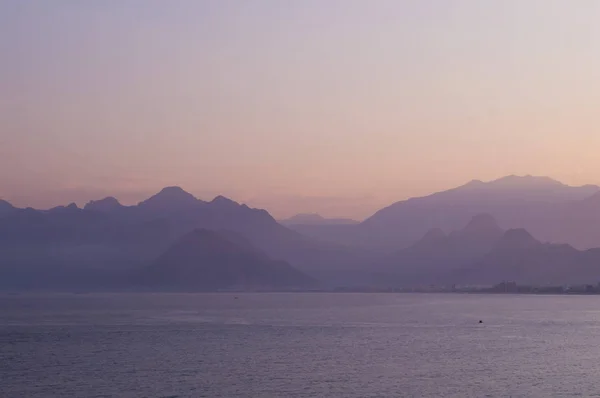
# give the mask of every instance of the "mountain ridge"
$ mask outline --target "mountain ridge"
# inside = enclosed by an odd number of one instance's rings
[[[536,276],[544,275],[527,267],[530,261],[534,265],[545,261],[553,265],[553,272],[566,278],[565,267],[570,260],[574,265],[573,271],[589,277],[596,277],[594,265],[600,250],[581,250],[600,246],[600,188],[590,185],[573,188],[549,178],[508,176],[488,183],[475,180],[454,189],[400,202],[400,207],[379,223],[363,223],[352,225],[281,225],[265,209],[254,209],[223,196],[204,201],[178,187],[167,187],[134,206],[124,206],[114,197],[91,201],[82,208],[73,204],[48,210],[18,209],[7,202],[0,202],[0,209],[8,209],[0,218],[0,281],[8,281],[7,276],[18,274],[20,279],[30,282],[35,278],[56,281],[87,272],[117,271],[140,266],[155,258],[182,237],[194,230],[233,231],[231,237],[244,247],[246,241],[272,258],[282,259],[297,269],[334,286],[362,283],[375,274],[393,275],[392,279],[381,278],[377,283],[388,283],[394,280],[399,283],[446,282],[452,278],[450,274],[480,261],[496,276],[504,275],[501,260],[505,258]],[[323,238],[316,232],[336,235],[336,239]],[[472,269],[469,278],[484,277]],[[435,278],[427,278],[427,273],[435,274]],[[538,201],[549,196],[552,200]]]
[[[179,187],[168,187],[135,206],[121,206],[116,199],[93,201],[82,209],[75,206],[61,206],[48,211],[31,209],[19,210],[0,219],[0,276],[26,270],[30,274],[21,277],[34,279],[39,271],[45,275],[55,270],[80,266],[82,271],[91,267],[129,268],[137,266],[156,256],[180,237],[198,228],[210,230],[228,230],[244,236],[251,244],[274,258],[281,258],[297,268],[314,275],[331,275],[330,270],[350,264],[358,264],[367,255],[345,246],[322,242],[302,235],[281,225],[265,210],[251,208],[219,195],[210,202],[201,201]],[[50,258],[53,265],[49,266]]]

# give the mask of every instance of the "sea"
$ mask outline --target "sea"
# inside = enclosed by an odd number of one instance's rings
[[[0,294],[0,398],[57,397],[347,397],[600,397],[600,296],[459,294],[281,293],[149,294],[26,294]]]

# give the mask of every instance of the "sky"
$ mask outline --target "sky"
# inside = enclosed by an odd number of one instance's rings
[[[87,0],[0,0],[0,197],[16,205],[45,208],[72,202],[81,204],[110,195],[130,205],[168,186],[177,185],[205,200],[221,194],[284,217],[301,212],[318,212],[326,216],[362,219],[396,201],[457,186],[473,179],[489,180],[511,174],[548,175],[571,185],[600,184],[600,1],[592,0],[371,0]]]

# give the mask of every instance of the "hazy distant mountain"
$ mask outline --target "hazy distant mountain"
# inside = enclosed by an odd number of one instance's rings
[[[509,176],[488,183],[473,181],[460,187],[421,198],[412,199],[394,204],[378,212],[362,224],[362,228],[391,233],[396,230],[409,241],[411,233],[405,228],[408,226],[421,231],[426,228],[437,227],[447,230],[453,230],[475,214],[488,213],[494,216],[501,225],[512,228],[527,228],[544,239],[560,242],[570,242],[574,240],[564,234],[557,236],[545,234],[546,225],[556,218],[564,218],[557,215],[563,204],[584,200],[599,192],[600,188],[596,186],[571,187],[549,178],[527,176],[523,177]]]
[[[478,215],[465,228],[447,235],[439,229],[430,230],[417,244],[388,257],[385,262],[374,267],[375,283],[382,286],[397,286],[410,287],[434,284],[449,286],[455,284],[493,285],[505,281],[513,281],[520,284],[541,285],[594,284],[600,281],[600,249],[580,251],[567,244],[557,244],[543,243],[536,239],[525,229],[511,229],[504,232],[497,226],[489,215]]]
[[[547,177],[509,176],[490,182],[472,181],[460,187],[426,196],[398,202],[379,211],[359,225],[352,226],[314,226],[303,228],[301,232],[320,239],[388,251],[410,246],[432,228],[439,228],[446,232],[458,229],[476,214],[489,213],[505,228],[525,228],[545,241],[561,243],[566,242],[580,248],[600,247],[600,187],[592,185],[572,187]]]
[[[370,254],[339,245],[320,242],[278,224],[265,210],[253,209],[221,196],[207,202],[198,199],[180,188],[171,187],[134,206],[122,206],[113,198],[90,202],[83,210],[74,205],[62,206],[46,211],[30,209],[18,210],[0,218],[0,279],[5,278],[0,283],[11,284],[9,275],[23,281],[40,280],[40,275],[46,275],[43,280],[50,281],[48,274],[63,275],[68,272],[53,272],[60,269],[79,270],[122,270],[131,269],[146,263],[182,236],[198,228],[214,230],[230,230],[245,236],[254,246],[264,251],[273,258],[282,259],[299,268],[321,278],[331,278],[338,275],[337,270],[350,266],[364,266],[366,259]]]
[[[478,208],[514,207],[518,208],[529,205],[561,203],[582,200],[600,192],[600,187],[592,185],[573,187],[566,185],[547,177],[517,176],[509,176],[486,183],[476,180],[457,188],[437,193],[424,197],[411,199],[396,203],[379,211],[364,222],[365,225],[374,226],[380,225],[385,226],[405,217],[405,213],[414,210],[422,210],[427,208],[444,210],[448,207],[460,209],[465,207],[477,212]],[[449,227],[456,221],[444,219]],[[445,214],[439,214],[439,218]]]
[[[314,283],[313,279],[293,268],[286,262],[273,260],[239,235],[230,232],[226,233],[206,230],[195,230],[181,238],[151,265],[142,270],[137,279],[141,285],[160,288],[194,290],[249,289],[261,288],[274,289],[300,287],[307,287]]]
[[[290,218],[278,221],[282,224],[287,226],[308,225],[349,225],[358,224],[359,222],[351,219],[339,218],[325,218],[318,214],[315,213],[311,214],[298,214]]]
[[[568,243],[579,249],[584,249],[600,247],[600,193],[597,193],[583,200],[573,201],[554,205],[546,211],[539,211],[534,215],[525,214],[522,221],[512,220],[511,227],[525,227],[535,236],[545,241],[556,243]]]
[[[38,288],[87,287],[106,286],[114,282],[112,277],[125,269],[135,267],[148,261],[164,249],[170,238],[169,225],[161,220],[153,220],[128,223],[116,217],[110,217],[94,211],[88,211],[72,206],[66,206],[44,211],[30,209],[20,209],[11,214],[0,219],[0,288]]]
[[[400,256],[405,258],[426,257],[438,258],[444,261],[455,258],[462,259],[476,258],[483,255],[491,250],[505,232],[498,225],[493,217],[488,214],[481,214],[473,217],[467,225],[462,230],[454,231],[447,235],[439,229],[430,230],[422,239],[412,246],[399,252]]]
[[[478,275],[475,271],[468,278],[484,280],[483,275],[489,275],[491,280],[500,275],[501,264],[492,265],[502,246],[496,246],[503,232],[501,228],[524,228],[543,242],[569,243],[576,248],[600,246],[600,190],[596,186],[570,187],[548,178],[512,176],[487,183],[473,182],[452,190],[401,202],[382,210],[359,225],[295,225],[293,230],[277,223],[266,210],[253,209],[221,196],[209,201],[202,201],[178,187],[169,187],[135,206],[122,206],[114,197],[90,202],[82,210],[73,204],[42,211],[31,209],[16,209],[5,201],[0,203],[0,286],[42,284],[80,285],[99,283],[108,275],[114,280],[120,273],[147,264],[183,236],[197,229],[226,230],[241,235],[251,245],[271,257],[284,260],[294,267],[334,286],[367,283],[375,273],[382,283],[443,283],[457,276],[454,272],[486,259],[490,272]],[[594,276],[592,264],[597,258],[597,251],[577,252],[581,254],[572,260],[577,264],[573,277]],[[555,262],[568,256],[559,250]],[[542,260],[546,252],[534,254]]]
[[[181,236],[197,228],[234,231],[244,236],[255,246],[264,251],[273,258],[283,259],[292,265],[315,276],[329,278],[329,270],[354,265],[363,265],[367,253],[337,244],[326,243],[310,238],[279,224],[266,210],[254,209],[219,195],[209,202],[196,199],[179,188],[168,188],[153,197],[128,211],[120,217],[163,218],[168,220],[176,236]]]
[[[486,255],[498,243],[504,232],[497,224],[493,217],[487,214],[481,214],[472,218],[462,230],[454,231],[447,235],[440,229],[433,229],[428,232],[416,243],[408,248],[397,252],[388,257],[376,268],[385,274],[393,274],[398,282],[403,285],[438,283],[444,283],[444,278],[453,270],[459,270]]]
[[[537,240],[524,229],[515,229],[507,231],[491,252],[465,270],[458,272],[454,281],[458,283],[481,284],[494,284],[504,281],[513,281],[519,284],[542,285],[587,284],[597,284],[600,280],[600,250],[579,251],[571,246],[564,244],[544,244]]]

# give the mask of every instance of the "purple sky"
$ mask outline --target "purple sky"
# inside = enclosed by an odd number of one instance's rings
[[[361,218],[394,201],[455,186],[471,179],[487,180],[510,174],[549,175],[571,184],[600,183],[600,2],[595,0],[467,0],[429,0],[177,1],[130,0],[50,1],[7,0],[0,3],[0,197],[19,205],[44,207],[112,195],[132,204],[168,185],[178,185],[206,200],[219,193],[268,210],[280,218],[302,211]]]

